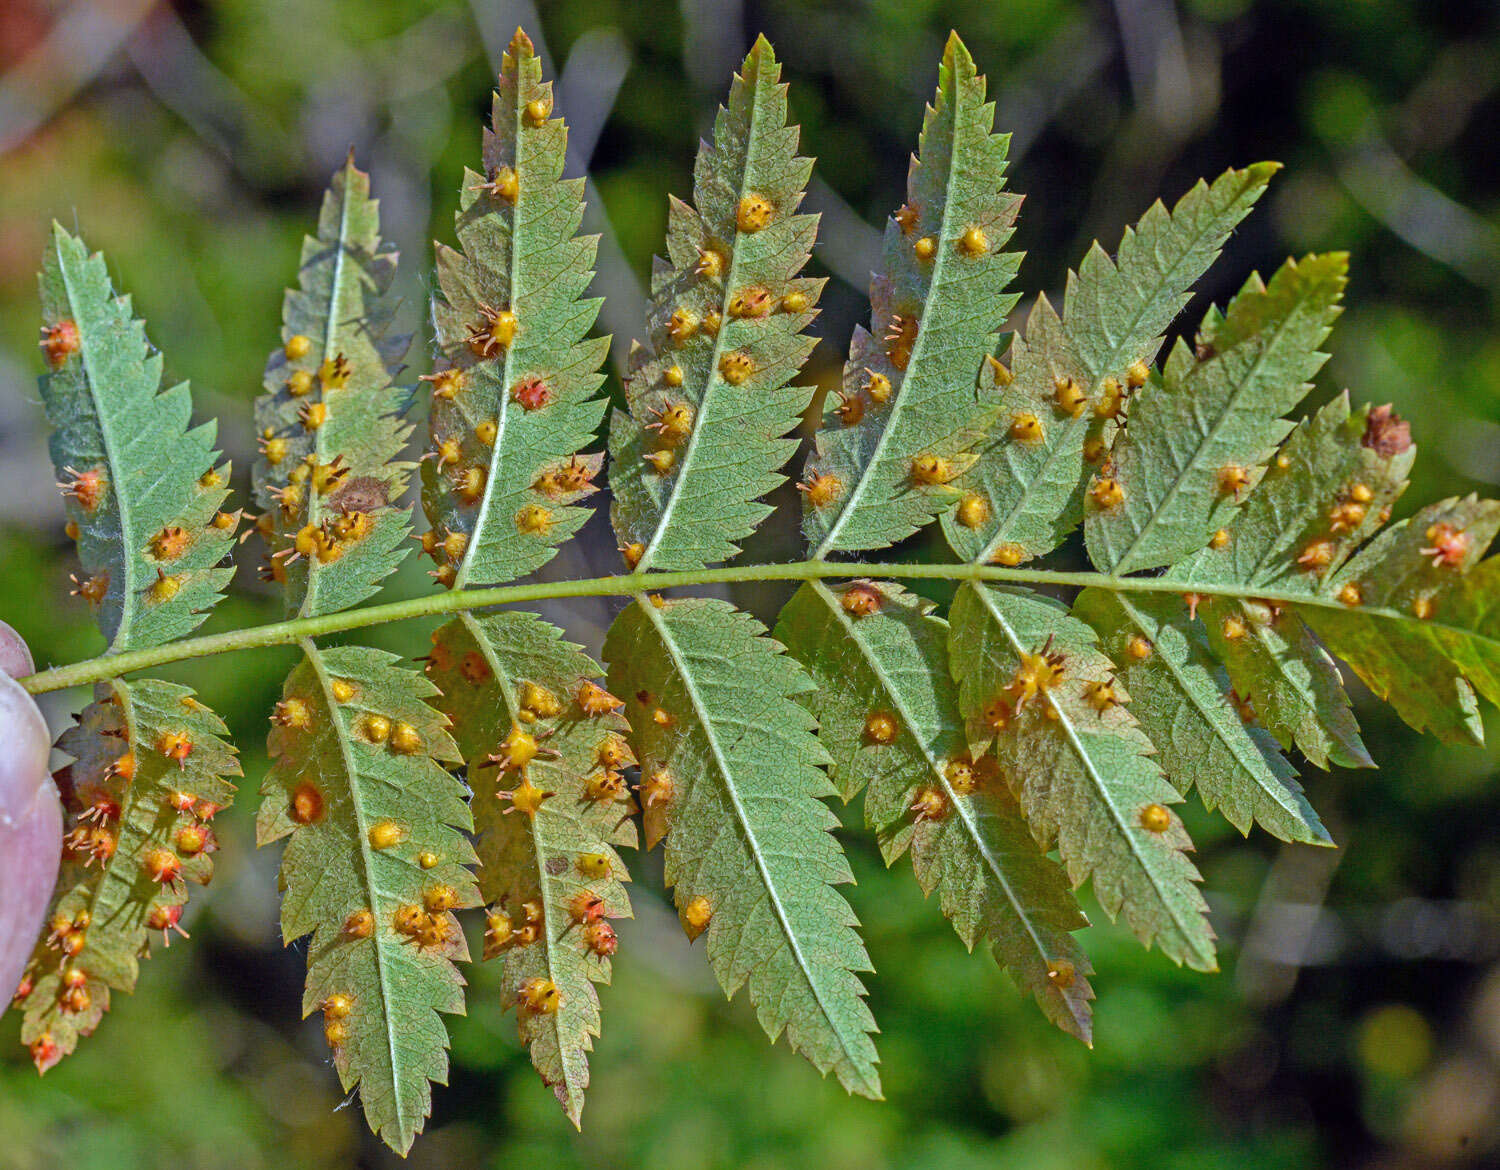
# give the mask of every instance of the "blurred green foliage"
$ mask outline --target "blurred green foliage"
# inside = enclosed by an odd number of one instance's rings
[[[523,21],[561,74],[560,111],[602,130],[588,163],[629,273],[641,279],[665,229],[666,192],[688,190],[694,145],[755,31],[777,44],[823,188],[811,200],[828,218],[877,225],[896,203],[947,28],[958,28],[993,85],[1000,129],[1015,130],[1009,186],[1028,194],[1015,244],[1027,251],[1020,287],[1054,290],[1094,236],[1108,247],[1157,195],[1173,200],[1197,177],[1268,156],[1287,164],[1264,208],[1238,234],[1204,291],[1218,302],[1289,253],[1349,248],[1354,280],[1320,389],[1397,404],[1426,450],[1411,499],[1489,488],[1500,476],[1500,10],[1482,0],[861,0],[503,3],[492,0],[185,0],[174,5],[8,0],[0,13],[0,614],[30,639],[39,664],[71,661],[98,651],[86,614],[66,593],[70,563],[35,399],[35,267],[51,217],[79,226],[134,295],[172,375],[189,377],[242,470],[252,449],[248,409],[321,188],[352,142],[403,252],[407,323],[424,339],[430,236],[447,237],[462,165],[475,159],[494,49]],[[1304,777],[1342,849],[1336,854],[1241,839],[1223,822],[1189,813],[1227,964],[1221,976],[1193,976],[1140,949],[1096,913],[1086,943],[1101,974],[1095,1051],[1054,1032],[987,959],[966,956],[935,907],[852,832],[856,906],[866,922],[888,1102],[854,1100],[763,1039],[745,1002],[726,1005],[661,898],[657,857],[637,862],[639,920],[624,925],[582,1136],[575,1133],[532,1072],[485,967],[471,967],[470,1016],[453,1022],[453,1081],[410,1161],[417,1166],[889,1167],[1178,1168],[1492,1164],[1500,1137],[1500,803],[1494,754],[1421,742],[1366,703],[1366,734],[1382,771]],[[0,1065],[0,1163],[9,1168],[320,1167],[391,1164],[338,1094],[316,1023],[296,1020],[303,957],[278,946],[273,853],[255,854],[247,803],[224,817],[219,878],[189,913],[192,942],[158,950],[135,997],[120,997],[97,1037],[39,1082],[6,1021]],[[268,652],[166,672],[192,682],[232,726],[252,791],[263,771],[263,723],[290,654]],[[833,274],[811,377],[835,371],[864,302],[861,232],[818,254]],[[210,628],[272,619],[275,607],[247,566]],[[376,643],[411,653],[422,630],[378,630]],[[573,636],[595,636],[607,611],[574,608]],[[47,712],[58,727],[79,700],[61,695]],[[423,588],[413,567],[391,596]]]

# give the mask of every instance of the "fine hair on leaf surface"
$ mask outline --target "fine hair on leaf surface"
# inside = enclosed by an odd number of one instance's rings
[[[827,395],[804,374],[824,279],[805,274],[820,222],[799,209],[813,171],[770,43],[754,41],[698,154],[690,200],[672,199],[646,311],[611,405],[579,175],[564,175],[568,131],[534,45],[518,30],[505,51],[476,165],[461,176],[452,244],[436,245],[429,323],[398,303],[377,200],[352,155],[333,175],[269,344],[257,403],[249,546],[213,436],[107,273],[78,237],[54,225],[41,265],[41,392],[68,532],[78,546],[73,591],[98,619],[102,653],[21,679],[28,691],[94,688],[58,744],[67,821],[56,897],[14,1000],[34,1064],[45,1073],[94,1030],[154,947],[178,940],[189,883],[207,883],[240,766],[223,724],[188,688],[143,674],[168,663],[265,646],[296,648],[269,722],[256,840],[280,847],[281,936],[306,956],[302,1015],[316,1017],[336,1075],[392,1149],[409,1151],[448,1075],[448,1022],[475,994],[495,995],[570,1121],[582,1124],[595,1046],[608,1044],[613,964],[633,962],[632,850],[662,848],[665,896],[727,996],[746,995],[762,1028],[853,1094],[881,1097],[873,966],[862,931],[883,909],[860,898],[839,831],[862,822],[888,866],[904,862],[968,949],[981,945],[1057,1028],[1091,1044],[1094,967],[1082,944],[1083,897],[1173,963],[1213,972],[1219,941],[1183,815],[1186,800],[1292,845],[1333,846],[1297,765],[1371,767],[1344,669],[1414,728],[1454,744],[1482,742],[1481,698],[1500,702],[1499,502],[1470,496],[1405,506],[1415,450],[1408,422],[1340,387],[1318,387],[1350,274],[1342,252],[1290,258],[1268,274],[1229,273],[1236,295],[1181,321],[1195,288],[1276,175],[1274,162],[1234,168],[1144,212],[1112,251],[1090,246],[1055,302],[1038,294],[1013,334],[1000,333],[1025,281],[1011,241],[1023,203],[1006,185],[1008,141],[969,51],[951,36],[870,285],[868,324],[835,341],[848,360]],[[285,620],[194,634],[229,587],[235,549],[258,553]],[[535,577],[594,515],[605,488],[622,571],[578,581]],[[741,554],[794,474],[803,559],[763,564]],[[603,644],[587,649],[521,604],[617,598]],[[409,618],[437,618],[429,644],[376,650],[352,631]],[[780,616],[764,623],[709,588],[784,581]],[[416,596],[376,597],[418,548],[434,580]],[[431,337],[433,373],[406,373],[410,336]],[[477,993],[462,973],[471,960],[496,965]],[[1046,564],[1067,540],[1087,568]]]

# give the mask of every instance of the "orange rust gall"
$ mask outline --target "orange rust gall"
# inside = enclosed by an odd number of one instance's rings
[[[321,1006],[326,1019],[333,1020],[340,1020],[345,1019],[351,1014],[353,1006],[353,999],[350,995],[343,993],[335,993],[324,1000]]]
[[[637,787],[641,797],[642,807],[649,808],[670,803],[674,794],[674,782],[669,772],[664,768],[657,768],[644,777]]]
[[[857,582],[844,590],[840,599],[843,610],[855,617],[865,617],[878,613],[883,603],[883,594],[874,585],[867,582]]]
[[[1064,991],[1072,987],[1076,978],[1076,974],[1074,964],[1067,960],[1056,960],[1049,964],[1046,976],[1049,984],[1060,991]]]
[[[866,370],[868,376],[862,388],[876,406],[882,405],[889,401],[893,391],[892,384],[889,378],[884,374]]]
[[[164,848],[158,847],[149,851],[145,856],[142,863],[143,871],[150,880],[163,884],[175,883],[181,875],[181,861],[174,852]]]
[[[726,383],[737,386],[743,384],[755,371],[755,362],[746,352],[735,350],[722,355],[719,362],[719,374]]]
[[[1363,504],[1351,501],[1342,501],[1333,505],[1328,514],[1330,532],[1351,531],[1359,527],[1366,519],[1367,509]]]
[[[694,412],[692,406],[685,402],[676,402],[664,406],[653,412],[651,422],[646,425],[646,429],[654,431],[667,446],[675,447],[691,434],[694,420]]]
[[[680,366],[674,364],[664,370],[662,376],[664,384],[672,388],[680,387],[684,381],[684,373]]]
[[[783,296],[780,303],[781,309],[785,312],[793,314],[799,314],[808,310],[810,302],[807,294],[800,290],[794,289]]]
[[[1150,370],[1144,361],[1137,360],[1126,370],[1126,383],[1130,388],[1135,389],[1144,385],[1150,376]]]
[[[616,735],[609,735],[596,747],[595,757],[599,766],[606,769],[617,769],[631,762],[631,754],[624,740]]]
[[[592,716],[601,716],[619,710],[624,706],[623,702],[590,680],[583,680],[579,686],[577,694],[578,704],[585,714]]]
[[[989,241],[985,232],[978,225],[972,225],[967,228],[958,241],[958,248],[965,256],[976,257],[985,254],[989,249]]]
[[[432,382],[432,394],[435,399],[451,401],[456,397],[458,390],[462,388],[464,381],[464,375],[462,370],[455,367],[420,376],[419,380]]]
[[[578,872],[591,880],[603,880],[611,876],[612,872],[611,864],[607,854],[591,852],[579,854],[575,863]]]
[[[894,213],[893,217],[904,234],[910,234],[916,227],[919,217],[916,207],[910,203],[905,203]]]
[[[388,742],[391,750],[399,754],[410,755],[420,751],[423,742],[420,733],[410,724],[403,722],[398,722],[393,726]]]
[[[430,914],[439,914],[455,909],[459,901],[457,892],[451,885],[441,884],[427,888],[423,894],[423,905]]]
[[[103,602],[108,593],[109,575],[106,571],[81,581],[75,574],[72,579],[76,587],[69,592],[73,595],[81,597],[92,605],[97,605]]]
[[[465,470],[455,483],[455,492],[465,504],[473,505],[479,501],[483,496],[487,480],[487,473],[484,467],[474,466]]]
[[[289,395],[294,398],[304,397],[312,392],[313,386],[313,375],[308,370],[297,370],[290,375],[286,382],[286,388]]]
[[[1461,568],[1466,560],[1470,546],[1470,535],[1446,522],[1438,522],[1428,527],[1424,535],[1428,545],[1420,549],[1421,555],[1432,557],[1433,568]]]
[[[1150,832],[1159,834],[1166,832],[1172,825],[1172,816],[1168,809],[1159,803],[1150,803],[1143,807],[1139,815],[1139,820],[1142,827]]]
[[[519,702],[520,714],[526,722],[539,718],[552,718],[560,713],[561,705],[555,694],[551,691],[533,682],[527,681],[522,688]]]
[[[345,936],[350,938],[361,939],[370,937],[373,931],[374,925],[373,915],[369,909],[361,909],[353,912],[345,920],[342,931]]]
[[[92,468],[79,472],[70,467],[65,467],[63,472],[73,478],[57,484],[63,495],[73,499],[85,512],[94,512],[99,508],[105,498],[108,482],[102,468]]]
[[[533,375],[523,378],[512,387],[510,393],[511,398],[527,411],[532,412],[547,406],[552,400],[553,394],[551,389],[544,380]],[[490,422],[491,429],[489,441],[481,440],[486,445],[492,445],[494,440],[494,424]]]
[[[681,922],[690,941],[695,941],[708,927],[712,919],[713,911],[712,905],[706,897],[700,895],[693,898],[684,905],[680,912]]]
[[[954,793],[960,795],[971,795],[981,787],[981,778],[970,757],[965,755],[950,760],[944,767],[944,778]]]
[[[1431,619],[1435,611],[1435,604],[1431,596],[1423,595],[1414,598],[1411,607],[1414,616],[1421,620]]]
[[[606,916],[606,906],[603,899],[590,890],[580,890],[569,902],[569,917],[576,923],[599,921]]]
[[[534,977],[526,979],[518,991],[518,1010],[525,1014],[533,1016],[556,1014],[562,1002],[561,992],[552,980],[539,977]]]
[[[283,350],[286,358],[291,361],[297,361],[307,356],[312,347],[312,342],[306,335],[295,334],[285,340]]]
[[[1107,680],[1098,680],[1085,687],[1084,698],[1101,714],[1118,702],[1118,696],[1111,682]]]
[[[290,804],[290,814],[293,820],[300,824],[314,823],[322,818],[324,807],[324,800],[321,792],[315,784],[310,781],[303,781],[293,792]]]
[[[477,685],[486,681],[492,676],[491,670],[481,654],[477,651],[469,651],[464,655],[459,668],[461,674],[467,682]]]
[[[931,453],[920,453],[912,458],[910,465],[911,480],[920,485],[930,486],[946,484],[956,477],[957,471],[947,459]]]
[[[377,714],[372,714],[365,717],[362,721],[360,727],[363,736],[369,743],[380,744],[385,743],[391,734],[391,722],[387,717]]]
[[[552,513],[546,508],[536,504],[530,504],[517,511],[515,519],[516,526],[519,531],[528,535],[546,535],[553,521]]]
[[[1117,417],[1123,409],[1125,401],[1125,392],[1116,378],[1108,377],[1102,382],[1099,400],[1095,403],[1094,410],[1096,416],[1102,419],[1112,419]]]
[[[185,766],[185,761],[191,753],[193,746],[191,741],[185,734],[165,732],[158,739],[156,745],[158,751],[168,759],[178,762],[180,766]]]
[[[519,183],[517,174],[511,166],[501,166],[494,171],[485,183],[480,184],[477,188],[504,202],[514,204],[519,194]]]
[[[526,118],[533,125],[538,126],[545,122],[552,110],[552,101],[550,95],[545,95],[527,102],[525,109]]]
[[[732,294],[726,307],[728,313],[731,317],[755,319],[768,316],[775,302],[773,296],[764,286],[748,286]]]
[[[880,745],[888,745],[894,742],[898,735],[899,729],[895,719],[889,712],[876,710],[867,716],[864,726],[864,736],[869,743]]]
[[[70,520],[65,523],[65,535],[70,539],[76,542],[79,538],[80,534],[80,530],[78,524],[74,521]]]
[[[1044,432],[1040,421],[1034,413],[1022,412],[1013,415],[1009,428],[1009,434],[1012,439],[1022,442],[1035,444],[1043,440]]]
[[[170,600],[177,595],[181,588],[184,579],[184,575],[165,575],[158,570],[158,579],[148,588],[147,593],[149,602],[153,604],[160,604]]]
[[[645,546],[640,542],[632,542],[619,549],[628,569],[633,570],[637,567],[645,552]]]
[[[1223,619],[1220,629],[1221,636],[1227,641],[1236,641],[1244,638],[1247,632],[1244,621],[1237,615],[1231,614]]]
[[[936,786],[924,786],[918,789],[908,809],[913,815],[913,819],[917,822],[929,821],[934,822],[943,819],[949,810],[949,803],[945,794]]]
[[[884,339],[887,345],[887,358],[897,370],[904,371],[907,367],[917,338],[918,324],[915,317],[895,314],[890,319]]]
[[[273,711],[272,720],[279,725],[291,729],[307,731],[312,725],[312,715],[310,706],[304,699],[292,696],[278,702]]]
[[[1092,464],[1098,463],[1103,459],[1105,452],[1105,445],[1102,439],[1096,436],[1089,436],[1083,446],[1083,456],[1086,462]]]
[[[514,341],[519,328],[516,316],[509,308],[496,308],[482,302],[479,306],[481,322],[469,326],[466,340],[472,352],[480,358],[492,358],[508,349]]]
[[[1317,538],[1307,544],[1296,559],[1297,563],[1312,572],[1318,572],[1330,566],[1336,551],[1333,542],[1325,538]]]
[[[211,851],[214,846],[211,830],[200,824],[190,824],[180,827],[174,836],[174,843],[178,851],[185,856],[193,857],[207,850]]]
[[[1217,550],[1221,550],[1227,547],[1231,541],[1231,534],[1227,529],[1221,528],[1214,532],[1209,542],[1209,547]]]
[[[1226,464],[1217,471],[1217,483],[1220,492],[1227,495],[1237,495],[1248,486],[1250,477],[1249,472],[1245,467],[1237,464]]]
[[[971,529],[979,529],[990,517],[990,507],[987,500],[981,495],[970,493],[962,498],[956,510],[956,520],[961,526]]]
[[[163,528],[151,540],[152,555],[159,560],[173,560],[181,556],[190,546],[192,539],[189,533],[181,527],[176,525]]]
[[[1124,492],[1118,480],[1111,477],[1095,479],[1089,490],[1090,497],[1094,505],[1101,510],[1112,510],[1120,506],[1124,500]]]
[[[393,821],[388,819],[383,819],[378,821],[369,828],[367,835],[368,840],[371,847],[378,850],[384,850],[392,848],[401,842],[405,835],[403,829]]]
[[[685,307],[679,306],[670,315],[667,326],[667,331],[670,338],[679,345],[687,341],[697,331],[699,323],[695,314]]]
[[[347,383],[352,373],[352,365],[342,352],[322,362],[318,371],[319,380],[324,390],[333,390],[342,389]]]
[[[1076,418],[1082,414],[1087,404],[1087,398],[1084,391],[1075,380],[1070,377],[1059,376],[1054,383],[1054,400],[1058,409]]]
[[[808,503],[815,508],[825,507],[834,502],[842,492],[842,481],[832,474],[814,473],[809,479],[796,485],[798,491],[805,493]]]
[[[1127,644],[1127,653],[1133,658],[1139,661],[1147,659],[1153,654],[1154,648],[1149,640],[1140,635],[1133,635]]]
[[[1362,593],[1358,584],[1354,582],[1348,582],[1338,591],[1337,598],[1342,604],[1350,607],[1359,606],[1362,602]]]
[[[1015,567],[1021,564],[1026,558],[1026,550],[1022,545],[1012,542],[1005,542],[996,547],[991,559],[996,563],[1006,567]]]
[[[741,198],[736,209],[736,225],[739,231],[749,233],[760,231],[770,223],[775,210],[769,199],[762,195],[750,193]]]
[[[695,267],[695,271],[699,276],[714,280],[720,279],[727,265],[724,254],[715,248],[699,249],[699,258]]]
[[[916,240],[914,247],[914,254],[919,261],[931,261],[937,250],[935,240],[929,236],[925,236]]]
[[[583,932],[583,939],[586,949],[597,958],[604,959],[616,953],[618,945],[617,935],[613,927],[606,921],[596,921],[586,925]]]
[[[327,419],[327,405],[320,401],[304,404],[298,411],[298,418],[302,426],[309,431],[317,430],[324,425]]]
[[[68,357],[80,350],[81,340],[76,323],[69,318],[52,325],[43,327],[41,339],[38,344],[42,349],[49,367],[54,371],[60,369],[65,363]]]

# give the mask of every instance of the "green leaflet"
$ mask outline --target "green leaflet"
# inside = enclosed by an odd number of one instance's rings
[[[1201,625],[1189,618],[1186,606],[1176,597],[1087,589],[1075,601],[1073,614],[1093,626],[1105,652],[1117,666],[1117,676],[1132,698],[1131,710],[1158,751],[1158,760],[1169,779],[1184,796],[1195,783],[1207,809],[1217,809],[1245,835],[1254,821],[1282,840],[1333,844],[1297,781],[1295,772],[1264,728],[1245,724],[1230,698],[1228,680],[1209,648]],[[1153,651],[1141,659],[1130,652],[1130,642],[1139,636]]]
[[[1028,592],[964,583],[951,609],[950,656],[973,747],[995,742],[995,752],[1038,841],[1045,846],[1055,841],[1076,887],[1091,878],[1099,903],[1112,918],[1120,913],[1144,944],[1156,943],[1173,960],[1200,970],[1216,970],[1213,935],[1197,885],[1199,875],[1184,853],[1192,846],[1183,825],[1165,806],[1181,799],[1150,756],[1153,747],[1125,706],[1130,696],[1115,685],[1115,702],[1097,703],[1090,688],[1115,677],[1115,667],[1096,647],[1093,631],[1056,603]]]
[[[1292,432],[1278,456],[1214,547],[1205,547],[1167,571],[1166,576],[1190,586],[1244,585],[1247,589],[1316,593],[1323,578],[1337,570],[1354,550],[1380,527],[1382,514],[1403,491],[1415,451],[1407,437],[1394,444],[1379,442],[1375,434],[1380,420],[1368,406],[1351,413],[1348,393],[1340,393]]]
[[[270,353],[254,414],[262,453],[253,468],[257,500],[266,511],[258,526],[271,548],[270,576],[283,585],[287,614],[303,617],[343,610],[371,596],[404,557],[409,515],[397,502],[405,490],[411,464],[395,461],[411,430],[400,417],[408,392],[394,384],[411,338],[391,333],[396,304],[390,289],[398,261],[394,249],[380,240],[378,204],[369,198],[368,176],[353,166],[352,154],[324,196],[316,237],[304,238],[297,289],[287,291],[283,311],[283,345]]]
[[[708,956],[727,995],[747,983],[762,1025],[773,1040],[785,1030],[789,1044],[823,1073],[833,1070],[848,1091],[879,1098],[872,1020],[857,973],[871,969],[853,911],[835,888],[853,878],[830,830],[838,821],[820,799],[833,790],[821,768],[830,761],[813,733],[813,718],[795,700],[814,684],[754,619],[715,599],[652,602],[642,596],[621,612],[605,638],[611,692],[632,696],[626,707],[644,776],[665,772],[673,786],[664,872],[686,924],[707,929]]]
[[[92,1033],[109,1007],[111,991],[133,992],[139,972],[138,955],[149,952],[150,932],[175,929],[187,897],[184,879],[206,885],[213,873],[214,834],[209,823],[236,791],[229,777],[241,774],[232,747],[221,738],[227,729],[187,688],[154,680],[98,684],[94,699],[57,743],[75,761],[58,774],[59,788],[75,824],[63,842],[63,865],[43,939],[37,945],[16,1000],[24,1012],[22,1035],[40,1072],[73,1051],[79,1038]]]
[[[589,1079],[587,1055],[600,1031],[599,999],[593,983],[609,983],[613,933],[574,920],[580,899],[601,898],[606,919],[631,917],[627,870],[613,846],[636,844],[629,794],[620,779],[617,791],[591,800],[591,789],[605,774],[599,752],[620,751],[624,762],[634,762],[622,738],[629,726],[618,713],[589,714],[579,704],[580,683],[597,678],[600,669],[552,625],[527,612],[464,614],[437,631],[425,670],[440,692],[435,704],[450,721],[468,772],[478,844],[480,889],[486,903],[500,910],[512,928],[492,927],[486,938],[486,958],[498,951],[504,966],[504,980],[538,1072],[553,1089],[571,1120],[578,1126]],[[532,817],[499,794],[524,784],[521,774],[490,761],[514,728],[534,736],[546,752],[526,765],[525,780],[548,795]],[[562,993],[554,1013],[527,1011],[524,990],[532,980],[548,980]],[[539,905],[542,915],[529,942],[527,903]]]
[[[1470,498],[1441,501],[1379,535],[1324,585],[1323,592],[1336,598],[1348,587],[1357,591],[1361,603],[1344,609],[1305,607],[1302,615],[1333,652],[1346,661],[1377,695],[1393,704],[1398,714],[1418,731],[1429,730],[1448,743],[1483,743],[1483,729],[1472,685],[1465,676],[1469,645],[1485,654],[1488,640],[1449,633],[1450,621],[1462,628],[1470,617],[1464,602],[1485,596],[1488,590],[1463,591],[1464,574],[1478,562],[1500,528],[1500,501]],[[1491,675],[1481,667],[1474,672],[1481,685],[1491,686]],[[1444,627],[1430,624],[1432,614],[1443,615]]]
[[[830,773],[846,802],[866,788],[865,819],[877,832],[888,865],[910,849],[915,876],[927,895],[937,888],[942,908],[969,949],[983,936],[993,944],[995,956],[1059,1027],[1090,1043],[1092,1027],[1088,961],[1071,932],[1088,925],[1070,891],[1064,871],[1037,846],[1011,794],[967,752],[955,685],[948,670],[947,624],[931,614],[931,604],[891,583],[856,582],[841,589],[810,581],[801,586],[782,612],[775,634],[808,670],[816,686],[801,698],[819,722],[819,737],[833,759]],[[893,720],[898,736],[887,744],[873,741],[866,722],[883,714]],[[912,809],[922,800],[938,800],[940,815],[915,817]]]
[[[1339,253],[1286,262],[1267,286],[1253,275],[1222,316],[1209,314],[1195,348],[1180,340],[1171,352],[1159,381],[1147,381],[1131,404],[1129,425],[1118,432],[1111,448],[1108,467],[1095,475],[1084,514],[1089,557],[1101,571],[1122,574],[1169,565],[1203,548],[1215,530],[1229,523],[1259,469],[1294,425],[1281,417],[1302,399],[1327,356],[1318,349],[1332,327],[1347,278],[1347,255]],[[1102,507],[1101,497],[1111,479],[1123,498]]]
[[[460,758],[440,716],[427,702],[436,689],[386,652],[356,647],[321,649],[304,640],[302,660],[287,680],[267,744],[272,761],[257,822],[257,841],[261,846],[288,836],[280,870],[282,936],[287,943],[311,933],[303,1014],[323,1008],[333,1059],[345,1089],[358,1085],[368,1123],[391,1147],[404,1154],[430,1111],[430,1081],[445,1083],[447,1036],[438,1012],[463,1013],[462,980],[453,963],[468,959],[464,936],[450,909],[479,903],[468,865],[475,857],[462,831],[472,826],[462,787],[443,767]]]
[[[1019,297],[1003,293],[1019,267],[1020,253],[1000,251],[1011,235],[1020,199],[1001,190],[1009,137],[991,133],[994,111],[968,52],[955,33],[950,35],[940,68],[937,94],[926,115],[918,150],[909,170],[907,204],[885,228],[884,267],[871,281],[871,332],[856,327],[844,373],[841,405],[829,405],[807,462],[807,484],[829,476],[839,485],[826,503],[812,490],[804,497],[803,526],[812,556],[885,547],[912,534],[955,501],[957,489],[951,481],[974,460],[970,453],[994,417],[994,406],[979,404],[975,388],[981,365],[994,348],[1000,325]],[[913,469],[918,455],[945,461],[932,476]]]
[[[608,338],[587,338],[602,302],[582,297],[592,279],[597,236],[575,236],[583,215],[583,179],[562,180],[568,132],[562,119],[552,119],[552,84],[541,80],[541,62],[519,29],[505,54],[483,147],[484,177],[467,170],[455,222],[461,252],[438,244],[433,319],[442,366],[433,381],[429,455],[423,466],[423,505],[434,533],[423,545],[439,564],[438,580],[453,587],[494,585],[524,575],[546,563],[591,513],[577,502],[592,493],[602,457],[577,457],[604,417],[605,401],[597,396]]]
[[[1262,193],[1278,164],[1266,163],[1226,173],[1210,186],[1200,181],[1170,213],[1158,202],[1123,239],[1114,263],[1096,243],[1068,281],[1064,316],[1060,317],[1043,295],[1038,298],[1022,335],[1011,342],[1010,382],[998,390],[999,422],[965,485],[984,502],[961,523],[956,512],[942,519],[949,544],[964,561],[988,562],[1003,548],[1004,563],[1016,563],[1049,553],[1082,518],[1081,488],[1085,478],[1085,439],[1103,441],[1098,409],[1114,395],[1121,393],[1132,365],[1153,361],[1164,332],[1188,300],[1191,287],[1215,259],[1226,238]],[[1063,406],[1059,397],[1070,382],[1084,395],[1076,417]]]
[[[99,625],[115,652],[163,644],[188,635],[220,599],[233,571],[221,565],[231,549],[238,516],[217,512],[227,495],[228,466],[216,467],[215,423],[189,428],[192,398],[186,382],[161,391],[163,356],[150,348],[141,322],[132,318],[130,297],[115,295],[102,254],[89,255],[82,241],[55,223],[40,277],[44,349],[51,372],[39,381],[52,433],[48,445],[65,494],[85,576],[74,591],[97,605]]]
[[[797,213],[813,163],[796,155],[798,129],[787,125],[786,86],[778,83],[780,69],[769,44],[762,36],[748,55],[715,122],[714,142],[701,147],[695,170],[694,207],[672,200],[667,241],[669,262],[658,261],[653,275],[649,349],[635,349],[625,390],[630,413],[614,411],[610,436],[613,526],[632,568],[689,569],[728,559],[771,509],[759,500],[786,478],[778,470],[796,450],[796,439],[784,438],[808,406],[813,388],[787,385],[815,345],[803,332],[812,320],[823,280],[797,277],[809,257],[817,220]]]

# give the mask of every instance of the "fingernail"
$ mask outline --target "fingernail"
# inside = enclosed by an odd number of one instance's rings
[[[0,902],[0,998],[16,986],[39,931],[56,881],[61,852],[62,810],[57,791],[47,770],[50,742],[47,727],[30,696],[8,675],[0,674],[0,888],[6,895]]]

